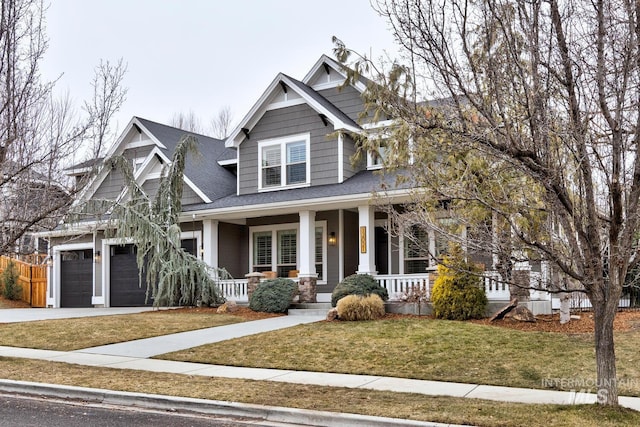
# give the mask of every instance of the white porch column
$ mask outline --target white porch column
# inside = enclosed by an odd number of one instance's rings
[[[300,219],[300,245],[298,266],[300,270],[298,276],[301,277],[316,278],[317,274],[315,266],[315,211],[302,211],[299,213]]]
[[[358,274],[367,274],[374,275],[377,273],[375,263],[375,218],[373,206],[367,206],[358,206],[359,220],[359,257]]]
[[[218,248],[219,248],[218,242],[219,238],[218,230],[219,222],[215,220],[205,219],[207,220],[203,220],[203,259],[210,267],[218,268],[219,258]]]

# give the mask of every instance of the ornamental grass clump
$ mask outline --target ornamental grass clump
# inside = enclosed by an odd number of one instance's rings
[[[457,320],[478,319],[484,316],[487,300],[480,276],[481,272],[480,268],[467,262],[461,252],[453,251],[451,255],[445,256],[442,264],[438,265],[438,276],[434,283],[431,295],[434,317],[442,319]]]
[[[371,294],[367,296],[355,295],[349,295],[342,298],[338,301],[337,306],[338,317],[340,320],[353,321],[375,320],[383,317],[385,314],[384,302],[380,296],[375,294]]]
[[[372,276],[365,274],[354,274],[343,279],[335,288],[332,294],[332,298],[331,303],[333,307],[336,307],[338,301],[342,298],[348,295],[355,295],[366,296],[372,294],[376,294],[384,301],[388,300],[388,293],[387,289],[379,285]]]
[[[286,312],[298,290],[297,284],[290,279],[278,278],[279,279],[265,280],[259,284],[253,293],[249,301],[249,306],[253,311],[275,313],[284,313]]]

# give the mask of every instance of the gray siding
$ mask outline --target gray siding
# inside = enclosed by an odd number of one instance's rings
[[[344,170],[344,178],[345,180],[351,177],[361,170],[366,166],[366,157],[363,162],[362,158],[355,164],[353,164],[352,159],[356,152],[355,142],[352,138],[347,135],[343,135],[343,157],[342,162]]]
[[[249,271],[249,253],[248,242],[249,236],[248,231],[248,227],[244,226],[221,222],[218,229],[219,235],[219,266],[226,269],[233,278],[242,279]]]
[[[240,186],[240,194],[256,193],[258,189],[258,142],[262,140],[288,136],[304,133],[311,133],[310,157],[311,185],[320,185],[336,183],[338,174],[337,167],[337,137],[330,139],[326,136],[333,132],[333,128],[330,124],[326,127],[316,111],[304,104],[276,110],[267,111],[250,133],[250,139],[245,139],[240,146],[240,162],[238,170]]]
[[[100,199],[113,200],[117,198],[123,190],[124,186],[124,179],[121,173],[114,169],[109,172],[107,176],[102,182],[92,197],[92,199]]]
[[[353,120],[358,123],[362,121],[359,116],[364,109],[364,105],[363,100],[359,92],[351,86],[346,86],[348,87],[340,88],[336,87],[319,91],[317,92],[324,97]]]
[[[144,182],[142,188],[149,198],[153,200],[155,197],[159,188],[160,184],[160,183],[159,179],[152,179]]]
[[[203,202],[202,198],[195,193],[188,185],[184,185],[182,201],[182,205],[196,204],[201,203]]]

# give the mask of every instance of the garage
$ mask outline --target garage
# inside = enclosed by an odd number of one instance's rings
[[[93,279],[93,249],[64,251],[60,252],[61,260],[60,274],[61,278],[60,295],[60,307],[73,308],[92,307],[92,297],[93,293],[92,289]]]
[[[110,246],[110,307],[117,307],[142,306],[152,304],[152,298],[145,302],[146,292],[146,282],[143,276],[142,286],[140,286],[138,268],[136,258],[136,246],[132,244],[117,246]]]
[[[132,244],[118,246],[112,245],[110,251],[110,307],[124,307],[152,305],[153,301],[151,295],[145,303],[147,287],[145,277],[142,278],[142,286],[139,285],[138,268],[136,258],[137,250],[136,246]],[[182,248],[195,256],[197,245],[195,239],[184,239],[181,243]]]

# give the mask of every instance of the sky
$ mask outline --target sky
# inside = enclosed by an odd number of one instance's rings
[[[297,79],[302,79],[323,53],[332,56],[332,36],[338,36],[348,47],[376,58],[396,52],[392,37],[384,19],[378,16],[367,0],[324,0],[320,2],[301,0],[52,0],[46,15],[49,48],[41,67],[44,80],[58,79],[55,90],[60,94],[68,92],[78,106],[92,95],[90,83],[96,66],[103,60],[117,62],[121,57],[128,67],[123,84],[128,90],[126,102],[115,118],[115,125],[122,131],[133,115],[169,124],[175,113],[193,111],[205,127],[223,107],[229,106],[235,124],[244,117],[278,73],[282,72]]]

